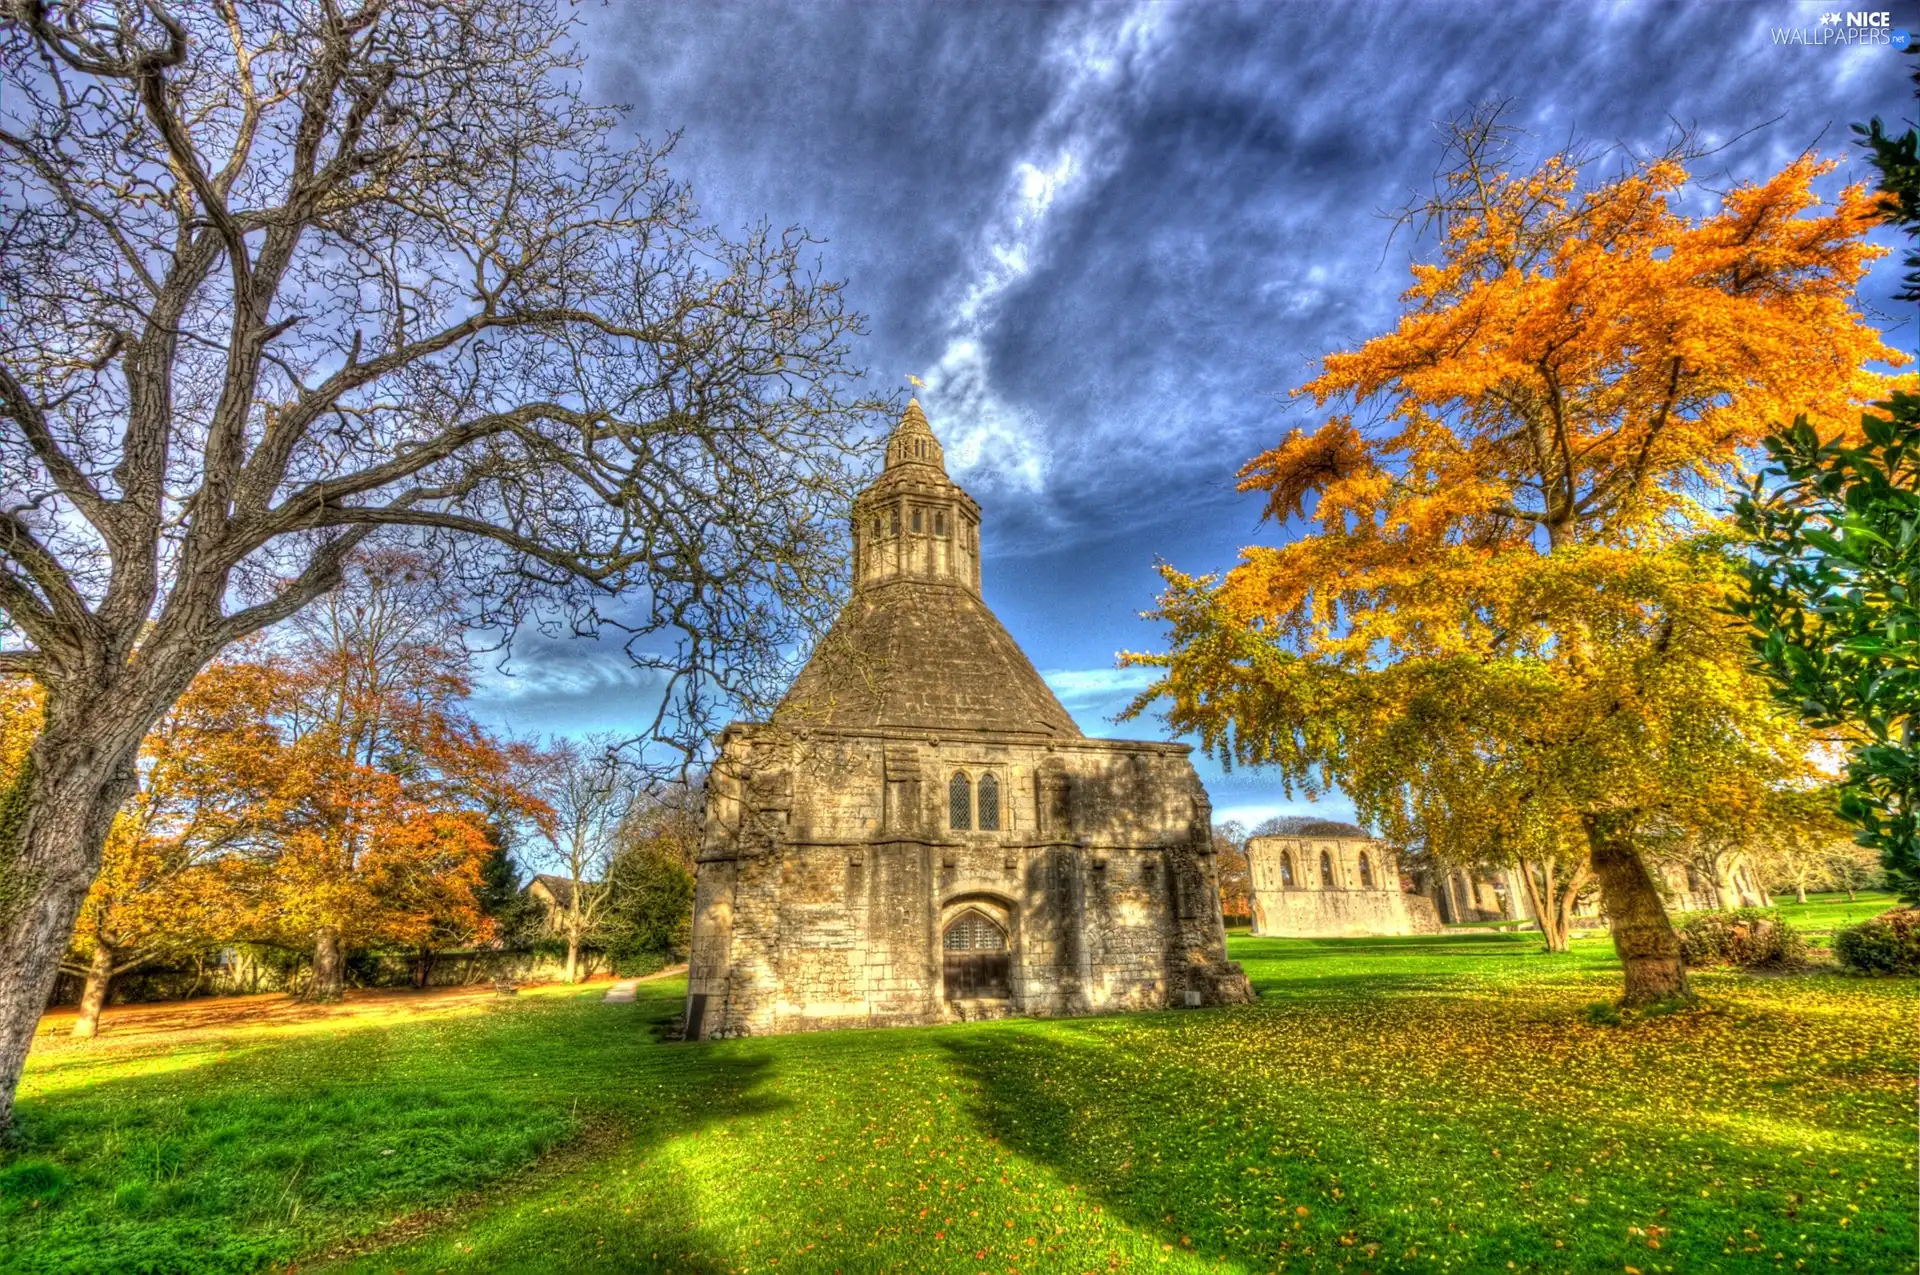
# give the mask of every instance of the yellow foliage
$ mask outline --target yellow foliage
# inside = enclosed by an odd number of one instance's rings
[[[1864,237],[1883,217],[1873,193],[1855,184],[1824,205],[1815,188],[1836,166],[1806,155],[1764,181],[1735,187],[1704,217],[1675,211],[1690,176],[1679,155],[1660,157],[1586,186],[1571,152],[1516,173],[1492,162],[1492,123],[1478,120],[1427,211],[1439,225],[1438,260],[1415,265],[1396,329],[1326,359],[1297,394],[1337,408],[1316,431],[1295,431],[1240,470],[1241,489],[1265,494],[1269,518],[1306,520],[1307,533],[1284,545],[1251,547],[1223,578],[1168,572],[1157,615],[1171,624],[1171,653],[1123,657],[1164,672],[1133,710],[1165,695],[1170,719],[1228,762],[1271,763],[1311,794],[1336,783],[1394,834],[1452,841],[1463,856],[1557,840],[1573,811],[1707,808],[1732,785],[1785,783],[1806,775],[1806,742],[1774,712],[1723,602],[1733,579],[1718,522],[1726,491],[1744,480],[1743,451],[1802,413],[1827,437],[1856,428],[1861,405],[1884,394],[1907,359],[1857,312],[1853,291],[1880,249]]]

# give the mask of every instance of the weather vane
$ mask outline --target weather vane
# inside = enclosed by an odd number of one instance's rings
[[[923,390],[926,388],[926,384],[922,379],[915,375],[907,373],[906,378],[913,387]]]

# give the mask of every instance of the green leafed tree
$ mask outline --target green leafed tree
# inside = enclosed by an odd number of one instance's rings
[[[1773,465],[1758,476],[1738,515],[1756,545],[1747,575],[1751,594],[1738,607],[1755,628],[1754,644],[1785,698],[1811,724],[1845,730],[1853,743],[1839,813],[1858,830],[1860,844],[1878,852],[1890,883],[1908,903],[1920,903],[1920,763],[1914,715],[1920,700],[1920,484],[1920,394],[1897,391],[1861,419],[1862,439],[1833,438],[1823,442],[1805,417],[1765,441]],[[1878,118],[1854,128],[1881,174],[1879,197],[1885,217],[1911,237],[1920,234],[1920,128],[1893,137]],[[1908,249],[1900,300],[1920,303],[1920,249]],[[1920,88],[1920,60],[1913,75]]]
[[[699,782],[664,785],[640,795],[628,809],[618,833],[617,846],[608,867],[608,902],[597,935],[617,965],[685,959],[690,945],[695,883],[695,863],[703,831],[704,787]]]
[[[1773,462],[1739,510],[1742,524],[1754,538],[1754,557],[1747,570],[1749,595],[1735,604],[1754,627],[1753,643],[1786,700],[1812,725],[1843,730],[1853,743],[1839,811],[1858,831],[1860,842],[1878,852],[1891,882],[1908,902],[1920,903],[1920,686],[1920,437],[1920,395],[1897,392],[1861,421],[1865,443],[1821,442],[1805,419],[1766,442]]]

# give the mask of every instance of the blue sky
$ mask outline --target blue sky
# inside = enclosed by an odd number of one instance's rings
[[[1311,415],[1286,399],[1321,356],[1391,327],[1416,244],[1381,217],[1426,181],[1438,157],[1435,124],[1492,97],[1513,99],[1513,118],[1549,147],[1571,136],[1645,150],[1660,146],[1677,120],[1724,149],[1697,171],[1712,186],[1765,177],[1804,149],[1849,152],[1850,121],[1915,114],[1904,59],[1884,45],[1825,47],[1780,43],[1782,32],[1820,30],[1821,4],[1225,4],[646,3],[582,6],[589,94],[631,106],[630,126],[648,139],[683,132],[673,164],[721,227],[801,224],[823,240],[821,262],[870,321],[857,353],[878,392],[894,393],[914,374],[953,475],[982,503],[985,596],[1089,734],[1157,735],[1158,722],[1110,723],[1141,679],[1113,668],[1116,650],[1157,648],[1157,628],[1137,616],[1156,596],[1158,558],[1195,572],[1231,566],[1240,548],[1285,534],[1258,522],[1258,499],[1233,492],[1234,470]],[[513,679],[483,678],[475,714],[519,733],[615,731],[645,713],[648,687],[615,648],[534,640],[520,644]],[[1302,810],[1271,775],[1200,763],[1220,819]],[[1914,322],[1890,301],[1897,269],[1886,259],[1861,298],[1894,345],[1914,349]],[[1920,0],[1892,3],[1890,26],[1920,31]],[[1841,177],[1872,172],[1856,152]],[[1336,796],[1315,809],[1346,814]]]

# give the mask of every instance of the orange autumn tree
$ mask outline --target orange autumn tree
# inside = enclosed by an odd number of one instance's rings
[[[505,808],[540,819],[550,817],[526,789],[514,761],[524,750],[504,749],[459,710],[471,686],[455,606],[427,565],[407,553],[388,552],[357,559],[342,586],[301,617],[280,665],[285,675],[273,711],[284,749],[283,813],[268,839],[257,871],[255,931],[276,942],[310,945],[313,956],[312,998],[336,1000],[344,987],[345,957],[351,949],[375,946],[426,948],[486,940],[492,930],[476,899],[492,847],[487,827]]]
[[[1815,187],[1835,166],[1806,155],[1765,181],[1733,187],[1707,215],[1685,215],[1689,155],[1681,148],[1583,183],[1593,157],[1563,150],[1526,171],[1496,107],[1456,125],[1432,197],[1409,211],[1437,234],[1437,260],[1416,265],[1396,330],[1324,359],[1319,375],[1295,393],[1337,409],[1313,432],[1297,431],[1242,469],[1242,489],[1266,493],[1268,517],[1308,524],[1290,544],[1252,547],[1223,579],[1167,570],[1158,614],[1172,627],[1168,653],[1126,657],[1164,672],[1133,710],[1166,695],[1168,719],[1229,761],[1276,764],[1290,784],[1343,786],[1367,818],[1397,811],[1429,852],[1459,857],[1562,841],[1576,829],[1609,916],[1631,1004],[1689,994],[1675,939],[1639,842],[1649,819],[1684,801],[1697,776],[1785,768],[1795,745],[1752,677],[1721,606],[1734,577],[1716,530],[1724,493],[1744,476],[1742,454],[1778,423],[1804,413],[1825,436],[1855,427],[1860,403],[1884,397],[1888,380],[1868,367],[1905,362],[1856,311],[1853,291],[1878,250],[1864,236],[1883,217],[1868,189],[1852,185],[1824,205]]]
[[[158,959],[185,960],[236,937],[244,928],[245,897],[237,891],[230,856],[241,854],[278,820],[285,778],[285,757],[269,720],[278,676],[271,664],[225,659],[205,669],[142,744],[137,790],[115,818],[106,844],[102,867],[82,905],[66,967],[86,977],[73,1035],[94,1036],[114,978]]]
[[[27,811],[19,778],[29,763],[30,751],[43,726],[43,696],[36,683],[27,678],[0,676],[0,839],[10,835],[23,824]],[[10,905],[14,898],[5,878],[0,876],[0,908]]]

